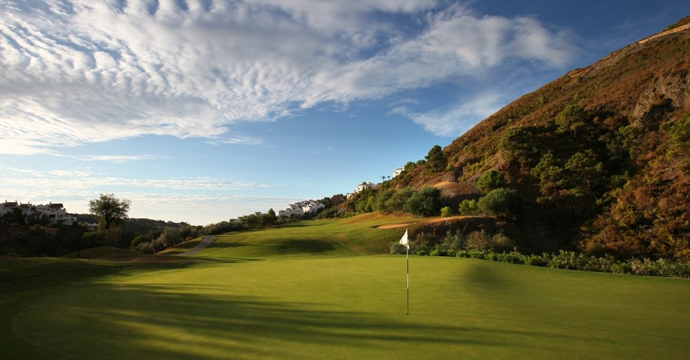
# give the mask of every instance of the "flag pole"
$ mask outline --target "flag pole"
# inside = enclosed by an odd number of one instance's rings
[[[406,259],[407,271],[406,275],[407,279],[407,310],[406,315],[409,315],[409,245],[406,249]]]
[[[408,231],[407,228],[404,234],[400,240],[399,244],[406,247],[406,281],[407,301],[407,308],[406,315],[409,315],[409,248],[410,248],[408,236]]]

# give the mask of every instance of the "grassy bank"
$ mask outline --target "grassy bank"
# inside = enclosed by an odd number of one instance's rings
[[[488,358],[493,359],[606,359],[639,358],[683,359],[690,350],[690,282],[684,280],[638,277],[519,266],[465,258],[411,257],[411,315],[405,316],[405,256],[364,255],[400,236],[401,229],[380,230],[376,226],[401,220],[386,217],[305,222],[296,226],[259,232],[245,232],[220,237],[211,247],[197,254],[198,262],[149,264],[129,264],[71,259],[20,259],[0,262],[1,337],[9,341],[3,347],[3,358],[196,359],[353,359],[357,358],[408,359]]]

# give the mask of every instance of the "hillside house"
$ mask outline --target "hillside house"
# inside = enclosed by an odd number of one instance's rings
[[[392,177],[394,178],[401,174],[404,170],[404,167],[399,167],[401,168],[397,168],[393,173]]]
[[[24,216],[34,216],[40,218],[44,216],[48,219],[49,224],[53,225],[58,224],[67,225],[69,226],[76,222],[76,217],[70,216],[67,212],[62,203],[53,203],[51,202],[47,205],[42,204],[36,205],[29,203],[22,204],[16,201],[12,202],[5,201],[3,204],[0,204],[0,216],[1,216],[12,212],[19,208]]]
[[[307,200],[287,205],[286,210],[280,210],[276,213],[278,217],[288,217],[295,216],[299,217],[305,214],[312,213],[318,211],[326,206],[317,201],[311,200]]]
[[[367,189],[371,189],[375,187],[375,184],[371,182],[361,182],[363,183],[359,184],[353,193],[355,194],[365,190]]]

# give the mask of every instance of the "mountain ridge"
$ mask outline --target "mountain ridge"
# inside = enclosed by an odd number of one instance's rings
[[[535,244],[526,238],[521,241],[534,251],[576,247],[592,253],[613,253],[620,256],[647,256],[690,259],[690,156],[687,144],[690,140],[690,15],[659,33],[623,47],[591,65],[573,70],[533,92],[524,95],[481,122],[442,150],[450,163],[445,171],[435,173],[422,166],[416,166],[392,181],[394,188],[433,186],[441,189],[445,198],[454,205],[463,199],[478,198],[477,180],[486,170],[498,170],[506,176],[509,187],[519,190],[524,199],[523,217],[515,225],[524,237],[539,233],[552,240],[551,244]]]

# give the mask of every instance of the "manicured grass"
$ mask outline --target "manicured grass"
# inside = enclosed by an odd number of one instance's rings
[[[361,235],[385,244],[399,236],[402,229],[382,230],[371,228],[381,222],[395,222],[392,218],[375,217],[320,222],[308,222],[288,228],[226,235],[196,257],[207,261],[169,264],[122,264],[72,259],[23,259],[0,262],[0,337],[3,341],[2,358],[165,359],[458,359],[686,359],[690,349],[690,282],[684,280],[623,276],[520,266],[473,259],[411,257],[411,315],[405,316],[405,256],[372,255],[352,256],[369,250]]]

